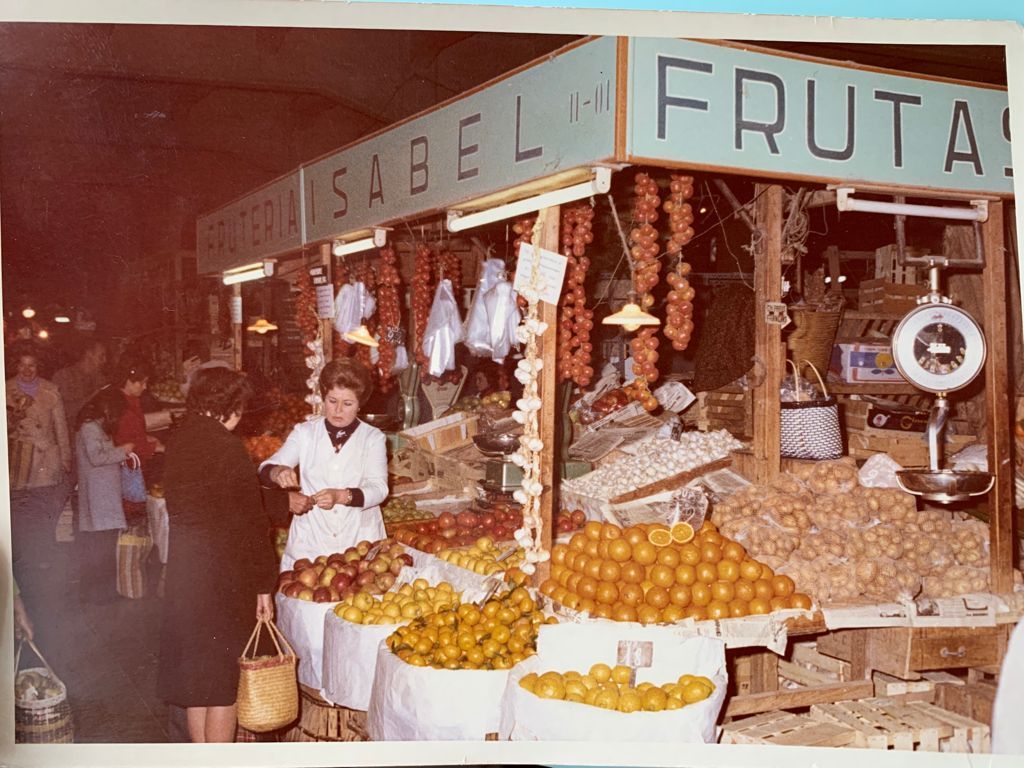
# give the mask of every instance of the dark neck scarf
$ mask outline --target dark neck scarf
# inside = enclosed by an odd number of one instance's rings
[[[357,428],[360,420],[356,419],[346,427],[334,427],[325,419],[325,427],[334,449],[336,453],[340,452],[341,447],[345,444]]]

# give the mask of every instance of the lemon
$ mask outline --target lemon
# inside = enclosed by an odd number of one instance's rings
[[[362,610],[355,606],[349,606],[343,611],[342,618],[353,623],[362,623],[364,616]]]
[[[422,578],[416,578],[413,583],[413,587],[420,590],[425,589],[430,586],[427,580]]]
[[[643,700],[643,707],[645,711],[663,711],[667,705],[668,697],[664,691],[656,687],[652,687],[644,692],[642,696]]]
[[[616,690],[608,689],[600,691],[594,699],[594,704],[599,707],[607,709],[614,710],[618,708],[619,695]]]
[[[597,663],[592,666],[589,671],[589,676],[598,683],[604,683],[610,680],[612,675],[612,670],[607,664],[601,663]]]
[[[642,696],[634,689],[628,688],[620,694],[618,705],[618,711],[625,713],[630,713],[638,711],[642,708]]]
[[[673,697],[669,697],[666,702],[665,709],[667,711],[677,710],[684,707],[684,703],[681,699]]]
[[[616,665],[611,671],[611,678],[614,682],[622,684],[629,684],[632,671],[630,667],[623,665]]]
[[[587,693],[587,687],[578,679],[569,679],[564,682],[564,687],[567,699],[571,693],[572,694],[578,696],[581,702]]]

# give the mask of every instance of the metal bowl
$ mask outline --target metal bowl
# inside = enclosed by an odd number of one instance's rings
[[[903,469],[897,472],[898,483],[904,491],[934,502],[946,503],[964,500],[968,498],[985,494],[990,490],[994,482],[994,476],[988,472],[943,470],[934,471],[924,467]]]
[[[484,455],[494,457],[502,457],[516,451],[519,446],[519,437],[515,435],[501,434],[494,435],[486,434],[477,434],[472,438],[477,447]]]
[[[398,425],[398,421],[396,417],[390,414],[359,414],[361,419],[372,426],[385,431],[391,430]]]

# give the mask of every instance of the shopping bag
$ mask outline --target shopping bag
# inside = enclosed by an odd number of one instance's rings
[[[237,717],[239,725],[249,731],[261,733],[279,729],[295,721],[299,714],[299,695],[296,674],[296,656],[291,646],[271,619],[259,619],[239,660],[240,673],[237,697]],[[276,650],[276,655],[257,656],[260,635],[264,624]]]
[[[141,464],[136,454],[130,453],[121,467],[122,499],[134,503],[146,503],[147,493],[145,481],[141,468]]]
[[[145,565],[152,548],[153,542],[144,525],[131,527],[119,535],[117,543],[117,591],[121,596],[132,599],[142,598],[145,594]]]
[[[9,475],[11,488],[18,489],[26,487],[31,477],[32,462],[34,454],[34,447],[32,443],[13,439],[9,444],[8,456],[9,460]]]
[[[808,361],[804,361],[817,377],[821,386],[821,396],[809,395],[807,400],[801,400],[800,378],[793,361],[787,361],[794,369],[794,380],[796,384],[796,402],[781,402],[781,421],[780,428],[781,456],[787,458],[818,460],[830,460],[839,458],[843,455],[842,436],[836,399],[829,395],[823,379],[815,366]]]
[[[17,743],[45,744],[62,743],[72,743],[74,739],[73,720],[65,686],[55,674],[35,644],[30,640],[23,640],[18,646],[15,659],[15,739]],[[43,667],[35,667],[19,670],[22,650],[26,642],[42,663]]]

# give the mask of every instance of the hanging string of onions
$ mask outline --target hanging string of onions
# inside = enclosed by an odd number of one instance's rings
[[[593,207],[589,203],[563,209],[561,227],[562,254],[568,259],[566,285],[561,297],[558,342],[558,366],[557,375],[559,382],[570,379],[582,389],[590,385],[594,372],[591,362],[593,346],[590,340],[590,334],[593,329],[593,310],[586,307],[585,278],[591,260],[585,256],[586,246],[593,241],[592,226],[594,215]]]
[[[434,255],[430,247],[419,241],[416,245],[411,302],[412,306],[413,326],[412,343],[414,358],[419,363],[421,379],[426,379],[429,374],[429,359],[423,351],[424,335],[430,312],[435,286],[432,279]]]
[[[629,232],[630,252],[634,268],[633,277],[634,286],[641,308],[646,311],[654,305],[653,290],[659,281],[659,272],[662,266],[659,257],[658,231],[653,223],[658,219],[658,207],[661,203],[656,182],[646,172],[638,172],[634,178],[634,194],[633,221],[640,226],[634,226]],[[629,343],[634,362],[634,374],[646,386],[656,381],[659,375],[657,364],[659,357],[657,350],[659,344],[656,327],[644,327]]]
[[[668,254],[677,257],[674,269],[667,274],[666,280],[671,289],[667,296],[667,313],[663,332],[666,338],[670,340],[675,351],[684,351],[688,346],[694,326],[692,319],[694,291],[687,277],[691,270],[691,265],[683,259],[682,249],[694,237],[692,207],[688,201],[694,193],[693,177],[676,174],[671,174],[670,192],[661,209],[668,215],[671,232],[667,245]]]
[[[379,385],[382,392],[389,392],[395,383],[393,371],[401,338],[401,315],[400,292],[401,280],[397,265],[397,257],[394,248],[389,245],[380,250],[380,262],[378,274],[377,310],[380,332],[377,366]]]

